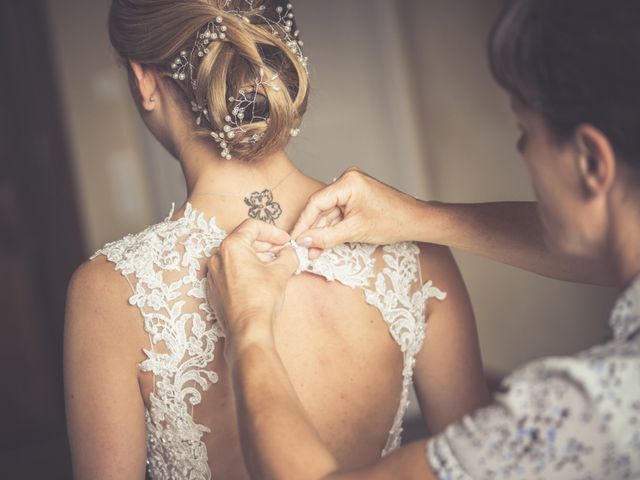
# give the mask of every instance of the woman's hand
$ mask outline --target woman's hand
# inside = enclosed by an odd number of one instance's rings
[[[420,209],[420,202],[414,198],[382,183],[357,169],[351,168],[332,184],[312,195],[293,230],[291,236],[304,246],[313,248],[312,257],[318,256],[318,249],[327,249],[346,242],[357,242],[385,244],[414,239],[411,226],[415,221],[415,213]]]
[[[272,332],[273,322],[280,311],[284,301],[287,283],[298,267],[298,258],[292,248],[284,247],[291,238],[288,234],[274,226],[255,220],[247,220],[225,239],[209,260],[208,283],[208,299],[227,336],[225,354],[227,360],[232,360],[240,349],[257,341],[272,341]],[[271,251],[274,247],[278,247],[278,254],[264,253]]]

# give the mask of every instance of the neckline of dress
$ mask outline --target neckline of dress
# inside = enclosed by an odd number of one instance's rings
[[[619,297],[612,311],[609,321],[610,328],[613,330],[614,337],[619,340],[625,340],[636,334],[640,329],[640,276],[638,276],[626,290]],[[202,211],[193,206],[191,202],[187,200],[184,204],[184,212],[179,218],[171,219],[175,213],[175,202],[173,203],[169,214],[165,219],[165,224],[186,222],[221,238],[226,238],[229,234],[217,224],[216,216],[207,217]]]
[[[175,219],[172,219],[175,213],[175,202],[173,202],[169,213],[163,222],[166,224],[174,224],[183,222],[186,222],[193,226],[203,229],[213,234],[217,234],[225,238],[229,235],[226,230],[219,226],[215,215],[209,217],[203,212],[194,206],[188,199],[184,204],[184,211],[181,216]]]
[[[218,225],[215,215],[208,219],[203,212],[196,208],[188,201],[186,201],[183,215],[173,220],[172,219],[175,212],[175,203],[173,203],[169,214],[165,219],[165,223],[174,223],[187,222],[192,225],[202,228],[206,225],[206,229],[209,233],[216,234],[222,238],[226,238],[227,232]],[[313,261],[309,259],[308,253],[308,249],[299,245],[292,239],[290,244],[298,257],[300,264],[296,273],[299,274],[307,270]]]

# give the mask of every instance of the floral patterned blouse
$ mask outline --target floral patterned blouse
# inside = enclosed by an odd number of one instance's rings
[[[467,416],[427,443],[428,462],[441,480],[491,480],[496,479],[559,480],[640,479],[640,276],[619,299],[610,318],[613,340],[594,347],[576,356],[547,358],[531,363],[508,377],[505,382],[506,393],[498,395],[492,405]]]

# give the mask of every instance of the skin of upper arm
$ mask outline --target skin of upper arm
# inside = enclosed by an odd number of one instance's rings
[[[127,301],[132,292],[126,280],[102,256],[81,265],[73,275],[68,289],[64,341],[64,369],[66,414],[75,480],[144,479],[146,460],[144,405],[139,387],[137,365],[141,358],[140,340],[141,322],[139,315]]]
[[[468,292],[454,258],[448,247],[420,243],[420,264],[423,282],[432,281],[435,286],[448,294],[445,300],[430,299],[427,305],[426,318],[426,332],[424,344],[416,359],[414,381],[424,420],[431,434],[438,434],[448,425],[459,420],[466,414],[489,403],[490,399],[483,369],[474,314]]]

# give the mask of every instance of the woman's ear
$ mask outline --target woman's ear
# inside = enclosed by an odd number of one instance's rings
[[[146,111],[152,112],[156,106],[156,101],[158,86],[157,80],[152,70],[144,67],[139,63],[131,61],[129,62],[138,92],[142,107]]]
[[[615,152],[608,139],[600,130],[590,125],[581,125],[576,129],[575,138],[577,146],[577,166],[579,179],[585,193],[589,197],[594,197],[607,193],[614,183],[616,172],[616,157]]]

